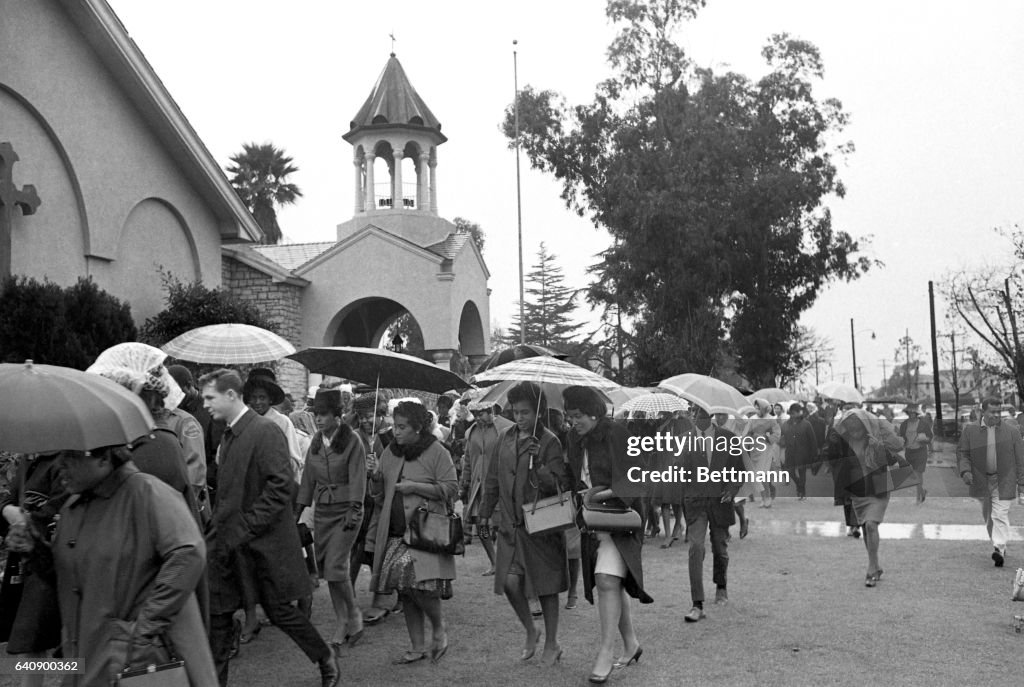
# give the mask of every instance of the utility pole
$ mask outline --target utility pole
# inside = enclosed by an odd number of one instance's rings
[[[879,362],[881,362],[883,369],[883,376],[882,393],[887,394],[886,387],[887,389],[887,360],[883,359]]]
[[[859,390],[858,381],[856,357],[854,326],[854,319],[850,318],[850,323],[851,349],[852,353],[853,381],[854,388]]]
[[[936,416],[935,414],[936,428],[941,437],[943,433],[943,424],[939,367],[935,311],[933,282],[929,279],[928,286],[928,291],[930,315],[933,379],[935,398]]]
[[[909,328],[907,328],[905,334],[905,339],[904,339],[906,355],[905,358],[907,382],[908,399],[914,401],[915,399],[911,384],[910,371],[910,353],[909,344],[910,340],[909,335]]]
[[[818,386],[820,384],[819,377],[819,356],[816,348],[814,351],[815,381],[815,386]]]
[[[520,344],[526,344],[525,330],[526,330],[524,295],[523,249],[522,226],[520,166],[519,118],[518,97],[517,52],[516,46],[519,41],[513,40],[514,82],[515,93],[514,104],[515,150],[516,162],[516,186],[517,208],[518,247],[519,283],[520,338]]]

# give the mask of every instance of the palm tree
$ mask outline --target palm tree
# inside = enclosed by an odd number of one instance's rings
[[[295,184],[286,182],[287,177],[299,169],[292,164],[292,158],[285,155],[284,151],[268,143],[261,144],[249,143],[243,145],[243,152],[229,158],[233,164],[227,167],[228,173],[232,174],[230,181],[240,198],[264,232],[264,242],[268,244],[278,244],[283,236],[277,221],[276,208],[288,204],[292,204],[303,194]]]

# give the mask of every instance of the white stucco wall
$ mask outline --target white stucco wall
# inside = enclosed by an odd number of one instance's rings
[[[210,286],[220,285],[220,236],[216,219],[185,176],[61,8],[54,0],[0,0],[0,139],[11,141],[21,158],[14,171],[17,184],[34,183],[42,202],[35,216],[16,220],[11,271],[71,284],[80,275],[92,275],[101,287],[132,304],[133,316],[139,321],[155,312],[151,281],[160,282],[150,263],[157,262],[178,271],[184,281],[199,276]],[[127,247],[117,245],[123,235],[128,241]]]

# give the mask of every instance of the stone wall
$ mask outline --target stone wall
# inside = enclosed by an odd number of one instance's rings
[[[254,304],[279,334],[299,349],[302,345],[301,319],[302,287],[284,283],[276,283],[267,275],[229,257],[222,257],[222,284],[242,300]],[[274,366],[279,385],[297,401],[304,399],[308,388],[307,383],[308,378],[306,368],[295,361],[281,360]]]

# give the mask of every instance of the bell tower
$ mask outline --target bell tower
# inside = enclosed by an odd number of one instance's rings
[[[437,147],[448,139],[441,132],[441,125],[411,84],[395,54],[391,53],[390,57],[368,98],[350,123],[350,130],[342,136],[354,149],[354,217],[373,217],[375,222],[384,218],[378,215],[400,212],[437,217]]]

